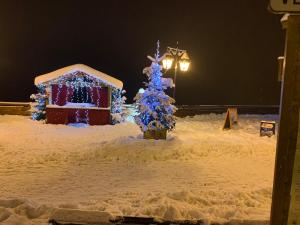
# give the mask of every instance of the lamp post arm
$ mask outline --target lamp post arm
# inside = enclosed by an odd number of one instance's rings
[[[176,54],[174,57],[175,59],[174,65],[175,69],[174,74],[174,83],[173,96],[174,101],[176,97],[176,83],[177,73],[178,63],[179,57],[177,53]]]
[[[159,59],[159,61],[161,61],[169,54],[167,52],[163,54]]]
[[[174,101],[175,100],[176,94],[176,84],[177,70],[177,63],[175,66],[174,81],[173,97]]]

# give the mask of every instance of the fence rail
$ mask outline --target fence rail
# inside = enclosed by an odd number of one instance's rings
[[[28,102],[0,102],[0,115],[22,115],[26,116],[30,115],[30,103]]]
[[[175,115],[179,117],[192,116],[202,114],[216,113],[217,114],[225,113],[229,107],[236,107],[239,114],[279,114],[279,105],[180,105],[176,107],[179,108],[175,114]],[[29,115],[30,106],[30,102],[0,102],[0,115],[8,114],[9,115]],[[135,108],[131,105],[126,105],[127,108],[135,110],[133,109]]]
[[[192,116],[202,114],[216,113],[217,114],[225,113],[227,111],[228,107],[236,107],[238,111],[239,114],[279,114],[279,105],[180,105],[176,107],[179,108],[175,114],[175,115],[179,117]]]

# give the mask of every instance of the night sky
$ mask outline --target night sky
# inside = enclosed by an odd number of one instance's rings
[[[161,53],[164,53],[167,46],[175,47],[178,40],[179,47],[187,50],[192,61],[191,70],[186,73],[178,73],[177,80],[176,99],[179,104],[279,104],[280,84],[277,80],[277,56],[283,55],[284,47],[284,32],[281,28],[280,17],[269,12],[267,8],[269,0],[155,0],[149,1],[143,0],[75,1],[58,0],[30,1],[0,0],[0,101],[29,101],[29,95],[37,91],[33,84],[34,77],[73,64],[82,63],[122,80],[130,103],[135,94],[142,85],[146,78],[142,73],[143,68],[150,65],[150,61],[145,56],[154,54],[157,40],[161,41]]]

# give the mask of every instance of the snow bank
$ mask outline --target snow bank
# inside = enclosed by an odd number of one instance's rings
[[[17,199],[0,199],[0,224],[11,225],[22,225],[37,224],[44,225],[42,224],[47,224],[47,220],[52,210],[51,208],[45,205],[39,205],[35,203],[25,199],[19,199],[15,198]]]
[[[226,132],[221,129],[225,115],[216,115],[212,114],[178,119],[176,130],[168,135],[168,140],[143,140],[138,127],[131,122],[115,125],[80,127],[44,124],[21,116],[0,116],[0,224],[45,224],[54,207],[61,208],[104,211],[114,215],[151,216],[167,219],[203,219],[221,222],[232,220],[269,220],[275,152],[276,137],[259,137],[260,120],[274,120],[274,116],[240,116],[239,126]]]

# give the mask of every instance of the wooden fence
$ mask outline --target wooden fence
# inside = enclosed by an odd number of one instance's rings
[[[29,116],[30,114],[30,103],[28,102],[0,102],[0,115],[20,115]]]
[[[228,107],[236,107],[239,114],[279,114],[279,105],[180,105],[176,107],[179,108],[175,114],[175,115],[179,117],[192,116],[196,115],[213,113],[218,114],[226,113]]]

